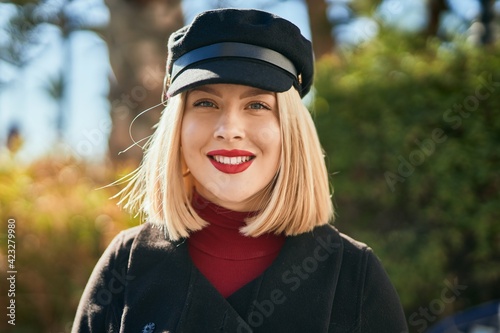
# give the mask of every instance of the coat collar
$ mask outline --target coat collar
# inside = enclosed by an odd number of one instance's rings
[[[332,311],[332,305],[341,265],[343,246],[339,233],[330,225],[316,227],[313,231],[296,236],[288,237],[280,253],[271,266],[253,282],[252,300],[249,305],[246,316],[241,317],[229,303],[194,266],[189,256],[186,241],[170,242],[165,239],[161,230],[145,224],[132,245],[128,270],[129,281],[126,292],[121,326],[123,332],[140,332],[147,323],[155,323],[155,332],[246,332],[307,331],[326,332]]]

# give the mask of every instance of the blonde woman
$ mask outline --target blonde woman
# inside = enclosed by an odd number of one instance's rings
[[[313,57],[311,44],[292,23],[269,13],[255,10],[224,9],[205,12],[170,37],[168,45],[166,88],[167,105],[148,145],[142,164],[132,175],[121,202],[126,208],[142,214],[147,223],[119,234],[109,246],[94,270],[82,297],[73,326],[73,332],[394,332],[407,332],[404,315],[397,295],[378,259],[368,247],[340,233],[331,225],[333,214],[328,177],[320,144],[310,114],[300,101],[310,88],[313,76]]]

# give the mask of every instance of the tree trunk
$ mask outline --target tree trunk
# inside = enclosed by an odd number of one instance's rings
[[[333,51],[334,47],[334,40],[331,33],[331,29],[332,27],[326,16],[326,4],[324,0],[307,0],[308,9],[309,13],[311,29],[311,33],[313,38],[313,45],[315,56],[318,60],[323,54],[329,54]]]
[[[494,40],[492,23],[494,18],[494,12],[493,8],[494,0],[480,0],[481,8],[481,15],[480,20],[483,25],[484,29],[483,33],[481,37],[481,42],[483,45],[492,44]]]
[[[118,164],[127,163],[136,165],[142,160],[143,152],[138,145],[143,146],[148,138],[153,132],[153,126],[158,120],[162,109],[161,105],[143,114],[140,113],[160,103],[163,89],[163,82],[167,53],[167,42],[169,35],[183,25],[183,21],[180,0],[105,0],[111,14],[110,22],[105,35],[105,39],[108,45],[111,65],[114,75],[110,87],[111,118],[113,124],[109,140],[109,152],[111,160]],[[134,146],[124,153],[119,153],[131,146]],[[139,141],[137,146],[133,141]],[[128,133],[131,125],[131,134]]]
[[[448,10],[448,6],[445,0],[428,0],[428,25],[425,34],[430,37],[437,36],[438,32],[442,13]]]

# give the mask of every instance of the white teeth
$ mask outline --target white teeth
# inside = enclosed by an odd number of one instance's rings
[[[220,163],[225,164],[235,165],[239,164],[244,163],[250,160],[252,158],[249,156],[227,157],[225,156],[215,155],[214,154],[213,159]]]

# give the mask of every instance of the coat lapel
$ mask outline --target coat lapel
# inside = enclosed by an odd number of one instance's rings
[[[224,298],[193,265],[187,249],[187,242],[170,242],[164,239],[163,233],[158,229],[146,226],[141,231],[132,246],[128,271],[128,282],[125,295],[125,303],[121,326],[121,332],[142,332],[145,326],[153,322],[155,328],[154,332],[237,332],[238,327],[248,328],[239,315]]]
[[[287,238],[282,250],[271,266],[262,275],[252,282],[254,288],[246,317],[242,318],[228,302],[193,265],[187,249],[187,242],[168,242],[160,230],[149,226],[144,226],[133,244],[130,256],[125,297],[125,303],[120,332],[141,332],[147,324],[154,323],[156,332],[234,332],[239,333],[262,332],[327,332],[342,256],[342,244],[339,234],[329,225],[315,228],[313,232]]]
[[[189,293],[185,307],[176,332],[232,332],[230,333],[239,332],[243,329],[247,332],[251,332],[250,328],[239,315],[236,311],[227,301],[210,283],[194,266],[193,269],[190,284]]]
[[[328,225],[315,228],[312,232],[288,238],[279,256],[270,268],[265,272],[256,297],[251,304],[247,315],[245,319],[255,332],[327,332],[332,311],[332,305],[341,265],[343,247],[340,235],[333,227]]]
[[[174,332],[182,312],[188,295],[191,267],[185,263],[189,261],[186,251],[182,250],[185,246],[182,242],[176,243],[165,240],[163,233],[160,229],[153,227],[149,224],[145,224],[134,241],[131,250],[128,268],[129,283],[126,288],[124,309],[120,332],[141,333],[147,324],[153,323],[155,327],[154,332]]]

